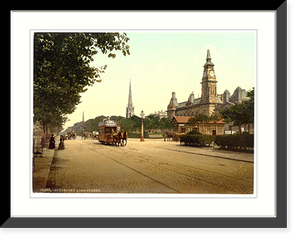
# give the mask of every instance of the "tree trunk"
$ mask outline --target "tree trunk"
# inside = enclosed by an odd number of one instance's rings
[[[45,136],[46,134],[46,124],[47,123],[43,122],[43,130]]]
[[[46,135],[48,135],[48,123],[46,123]]]
[[[241,131],[241,125],[239,125],[239,134],[241,135],[242,134]]]

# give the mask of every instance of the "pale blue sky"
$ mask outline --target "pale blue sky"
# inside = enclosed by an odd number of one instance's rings
[[[201,95],[201,81],[208,48],[210,50],[212,61],[215,65],[215,71],[217,78],[217,92],[221,95],[227,88],[231,93],[239,86],[244,89],[248,90],[254,87],[255,80],[256,52],[256,41],[255,32],[236,31],[232,32],[225,31],[213,32],[188,32],[127,32],[129,39],[130,55],[125,57],[119,52],[114,60],[99,53],[94,58],[93,66],[109,65],[102,77],[102,82],[90,87],[82,96],[81,101],[74,113],[68,116],[70,120],[65,124],[65,128],[81,121],[83,110],[86,120],[102,115],[118,115],[125,116],[128,97],[129,80],[131,79],[133,104],[135,108],[135,114],[139,115],[143,108],[146,115],[159,110],[166,110],[173,91],[175,91],[178,102],[186,101],[193,90],[196,98]]]

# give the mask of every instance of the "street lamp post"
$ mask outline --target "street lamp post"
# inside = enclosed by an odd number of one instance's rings
[[[143,111],[143,109],[140,114],[142,119],[141,126],[141,134],[140,141],[143,142],[144,142],[144,138],[143,123],[143,119],[145,115]]]

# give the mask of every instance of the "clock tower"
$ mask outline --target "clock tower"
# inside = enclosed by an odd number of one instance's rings
[[[202,80],[201,85],[202,83],[202,88],[201,103],[203,107],[201,112],[209,116],[214,112],[215,106],[218,102],[217,87],[217,82],[214,68],[214,64],[211,61],[211,59],[210,50],[207,50],[207,56],[205,65],[203,66],[204,68]]]

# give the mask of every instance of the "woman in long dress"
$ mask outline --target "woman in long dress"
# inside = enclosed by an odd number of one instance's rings
[[[58,147],[59,150],[64,150],[65,149],[64,142],[64,138],[62,134],[60,137],[59,149]]]
[[[54,134],[52,134],[50,138],[49,149],[55,149],[55,143]]]

